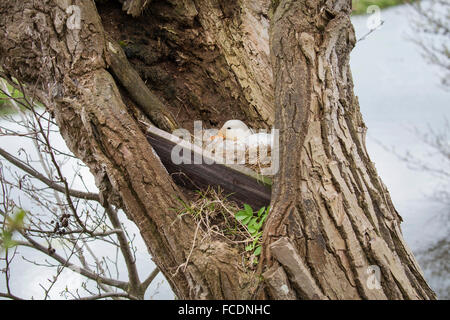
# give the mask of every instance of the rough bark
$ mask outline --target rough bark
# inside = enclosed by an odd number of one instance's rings
[[[265,229],[265,253],[268,283],[276,287],[284,285],[298,298],[339,299],[429,299],[436,297],[424,280],[421,270],[402,237],[400,226],[401,219],[393,205],[388,192],[378,175],[365,147],[366,128],[360,114],[358,102],[354,94],[349,62],[350,53],[355,44],[355,35],[350,19],[351,1],[302,1],[282,0],[275,9],[270,36],[274,74],[276,117],[275,126],[280,129],[280,171],[275,180],[272,192],[272,210]],[[378,265],[381,270],[381,289],[370,289],[367,285],[369,265]],[[281,267],[288,276],[278,281],[271,280],[271,274],[278,272]],[[277,293],[275,288],[270,294],[271,298],[285,297]]]
[[[138,105],[140,110],[153,122],[160,128],[168,132],[172,132],[179,127],[179,126],[173,116],[156,96],[149,89],[131,65],[128,60],[120,45],[112,39],[107,37],[106,43],[110,67],[113,73],[119,80],[121,84],[126,90],[134,102]]]
[[[65,13],[71,1],[41,1],[1,2],[0,7],[0,54],[2,67],[7,76],[14,77],[22,82],[44,102],[54,116],[64,138],[72,152],[87,164],[94,175],[103,202],[114,204],[124,209],[130,219],[135,222],[156,264],[166,277],[178,298],[193,299],[228,299],[249,298],[256,278],[241,267],[241,259],[236,250],[225,243],[217,241],[200,242],[196,235],[196,226],[188,214],[178,218],[179,206],[177,198],[184,199],[183,195],[175,185],[124,104],[113,78],[106,69],[108,57],[103,29],[93,1],[87,0],[73,2],[81,8],[82,18],[81,29],[68,29],[66,22],[70,15]]]
[[[426,284],[416,262],[402,239],[399,227],[400,220],[365,150],[364,135],[365,129],[353,91],[348,59],[355,40],[349,17],[349,2],[302,1],[200,0],[153,0],[136,20],[124,13],[120,2],[108,1],[97,8],[92,0],[0,1],[0,63],[6,75],[20,80],[44,102],[55,117],[64,139],[74,154],[86,163],[95,177],[103,201],[121,207],[137,225],[154,260],[179,298],[199,299],[274,298],[292,299],[313,298],[433,298],[433,294]],[[272,196],[273,208],[265,228],[265,255],[260,267],[266,281],[242,268],[240,252],[221,240],[200,242],[197,227],[188,215],[177,217],[178,198],[184,198],[147,141],[127,102],[129,98],[142,105],[126,78],[119,80],[125,85],[121,92],[107,68],[114,63],[104,32],[114,40],[125,42],[124,50],[130,62],[123,74],[141,78],[158,101],[158,109],[167,108],[184,127],[194,119],[207,120],[216,127],[222,119],[237,118],[262,127],[275,123],[281,130],[281,170],[276,179]],[[365,283],[367,265],[378,264],[382,270],[382,290],[368,290]],[[80,6],[82,14],[81,28],[68,28],[67,20],[71,18],[70,5]],[[270,4],[275,5],[269,46]],[[143,1],[125,1],[137,4]]]
[[[270,61],[269,38],[269,10],[271,1],[265,0],[250,0],[230,1],[212,0],[208,1],[195,1],[198,12],[198,18],[206,33],[206,38],[213,39],[226,61],[243,91],[243,95],[248,103],[247,109],[250,109],[250,116],[262,118],[264,122],[271,124],[274,122],[273,83]]]
[[[124,43],[124,50],[131,63],[148,86],[170,109],[182,127],[191,129],[193,119],[201,120],[207,125],[217,127],[230,118],[241,119],[255,127],[268,127],[274,120],[273,90],[268,41],[268,8],[271,1],[203,0],[154,0],[143,15],[135,19],[124,14],[121,7],[109,2],[98,7],[106,30],[116,41]]]
[[[123,10],[127,12],[129,14],[135,17],[136,17],[142,14],[142,13],[151,2],[151,0],[126,0],[124,1],[122,0],[123,4]]]

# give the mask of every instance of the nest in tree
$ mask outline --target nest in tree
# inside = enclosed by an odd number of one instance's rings
[[[242,143],[226,140],[219,139],[212,142],[206,135],[206,139],[203,140],[202,149],[206,151],[206,154],[217,160],[218,163],[233,164],[240,164],[252,170],[261,175],[268,176],[272,176],[273,174],[268,173],[270,168],[272,167],[272,150],[271,146],[256,146],[252,148]]]
[[[183,208],[180,212],[180,215],[188,214],[193,217],[200,231],[197,236],[197,244],[206,241],[211,241],[211,239],[225,241],[237,248],[242,253],[243,263],[247,268],[254,269],[254,258],[253,253],[245,250],[246,246],[255,240],[248,231],[247,227],[235,218],[236,213],[241,209],[236,202],[230,200],[226,194],[220,189],[209,188],[202,191],[196,191],[195,198],[188,203],[183,202]]]

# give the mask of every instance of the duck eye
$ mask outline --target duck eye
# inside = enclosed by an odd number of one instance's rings
[[[230,127],[226,128],[229,130],[232,128]]]

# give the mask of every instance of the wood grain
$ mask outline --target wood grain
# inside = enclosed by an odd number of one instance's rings
[[[194,190],[204,189],[210,186],[216,188],[221,188],[226,194],[230,194],[230,198],[241,203],[247,203],[255,209],[270,205],[271,197],[271,180],[260,176],[255,172],[250,169],[240,165],[226,165],[217,163],[209,164],[204,163],[200,164],[193,164],[195,153],[200,154],[202,149],[154,127],[151,127],[147,133],[147,139],[176,183],[184,187]],[[174,164],[171,158],[172,150],[178,143],[186,149],[191,151],[191,164]]]

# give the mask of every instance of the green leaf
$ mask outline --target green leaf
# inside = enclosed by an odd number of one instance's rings
[[[256,228],[257,223],[257,219],[256,217],[252,217],[249,222],[248,225],[248,227]]]
[[[26,211],[25,211],[22,209],[21,209],[16,213],[15,217],[15,221],[19,223],[22,223],[26,215]]]
[[[254,252],[254,255],[257,256],[261,254],[261,252],[262,246],[258,246],[258,248],[257,246]]]
[[[239,221],[245,220],[245,219],[250,217],[251,219],[251,215],[249,216],[247,212],[242,210],[236,213],[235,218]]]
[[[244,209],[249,215],[253,216],[253,210],[248,204],[244,204]]]
[[[249,216],[244,220],[241,222],[245,225],[249,225],[248,224],[252,218],[252,216]]]
[[[258,232],[254,235],[255,240],[254,241],[255,245],[258,241],[259,242],[260,239],[262,235],[262,231]]]
[[[258,230],[261,229],[261,228],[263,224],[265,219],[264,218],[262,219],[261,220],[257,225],[257,228]]]
[[[246,251],[252,251],[254,247],[253,244],[249,244],[251,245],[247,245],[245,248]]]
[[[9,216],[8,218],[9,228],[12,232],[13,231],[19,230],[23,228],[24,219],[26,215],[26,211],[19,209],[11,218]]]
[[[266,207],[263,207],[258,211],[257,216],[260,217],[266,209]]]
[[[7,249],[15,247],[17,244],[17,242],[12,239],[12,232],[8,231],[3,231],[3,232],[1,235],[2,245],[2,249]]]
[[[261,223],[265,223],[264,222],[267,218],[269,216],[265,215],[261,218]]]

